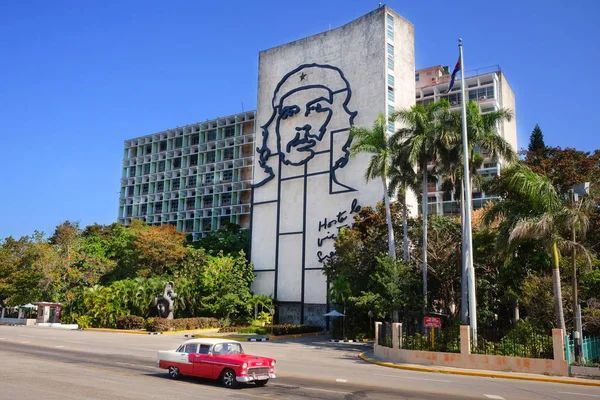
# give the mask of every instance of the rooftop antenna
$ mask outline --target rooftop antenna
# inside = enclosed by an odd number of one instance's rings
[[[242,114],[244,112],[244,108],[243,101],[241,102],[242,110]]]
[[[381,8],[382,4],[383,3],[379,2],[378,7],[379,8]]]

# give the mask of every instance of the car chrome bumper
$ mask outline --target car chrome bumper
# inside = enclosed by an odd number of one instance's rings
[[[236,376],[237,383],[238,382],[246,382],[244,383],[251,382],[260,380],[275,379],[276,377],[275,373],[271,373],[267,375],[260,375],[240,376]]]

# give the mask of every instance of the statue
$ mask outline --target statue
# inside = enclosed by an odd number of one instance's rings
[[[152,302],[152,306],[157,308],[158,316],[162,318],[173,319],[174,303],[174,298],[178,297],[174,290],[174,283],[170,281],[166,283],[164,289],[163,294],[158,296],[154,298]]]

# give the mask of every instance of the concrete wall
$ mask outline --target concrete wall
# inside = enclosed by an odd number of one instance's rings
[[[376,336],[374,346],[374,353],[377,358],[392,362],[433,366],[441,366],[458,368],[488,370],[494,371],[560,375],[561,376],[569,376],[569,369],[564,353],[564,345],[562,329],[554,329],[552,334],[554,347],[554,359],[541,359],[517,357],[471,354],[470,348],[471,344],[469,330],[469,326],[461,326],[460,334],[461,338],[461,353],[447,353],[428,351],[416,351],[402,349],[399,340],[401,336],[401,324],[393,324],[393,348],[378,346],[378,328],[381,323],[377,322],[375,328]]]
[[[515,96],[504,74],[501,72],[498,74],[499,78],[499,97],[501,108],[510,109],[513,113],[513,119],[509,122],[503,122],[500,129],[502,137],[509,142],[515,151],[518,151],[517,135],[516,112],[516,103]]]
[[[383,198],[381,181],[364,182],[364,172],[370,156],[363,154],[349,158],[349,130],[352,125],[370,127],[379,113],[387,113],[387,51],[386,14],[392,10],[382,7],[339,28],[261,52],[259,56],[259,67],[256,147],[255,151],[251,257],[257,276],[252,288],[256,292],[273,296],[282,303],[278,314],[287,322],[307,322],[309,312],[312,321],[323,308],[313,306],[327,304],[327,284],[321,268],[334,251],[333,244],[339,228],[351,224],[353,216],[361,206],[374,205]],[[397,91],[396,107],[408,107],[414,103],[414,47],[413,26],[395,13],[394,69]]]

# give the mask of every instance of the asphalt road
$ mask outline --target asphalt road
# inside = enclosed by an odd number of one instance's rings
[[[228,390],[211,381],[190,378],[174,381],[167,378],[166,372],[155,367],[156,350],[176,348],[185,339],[182,335],[139,335],[76,331],[66,331],[48,328],[0,326],[0,399],[192,399],[336,399],[359,400],[382,399],[570,399],[600,399],[600,388],[592,387],[395,370],[366,363],[357,358],[358,352],[368,349],[367,344],[336,344],[319,337],[259,343],[243,343],[246,352],[277,358],[277,378],[261,389],[250,384],[237,390]]]

